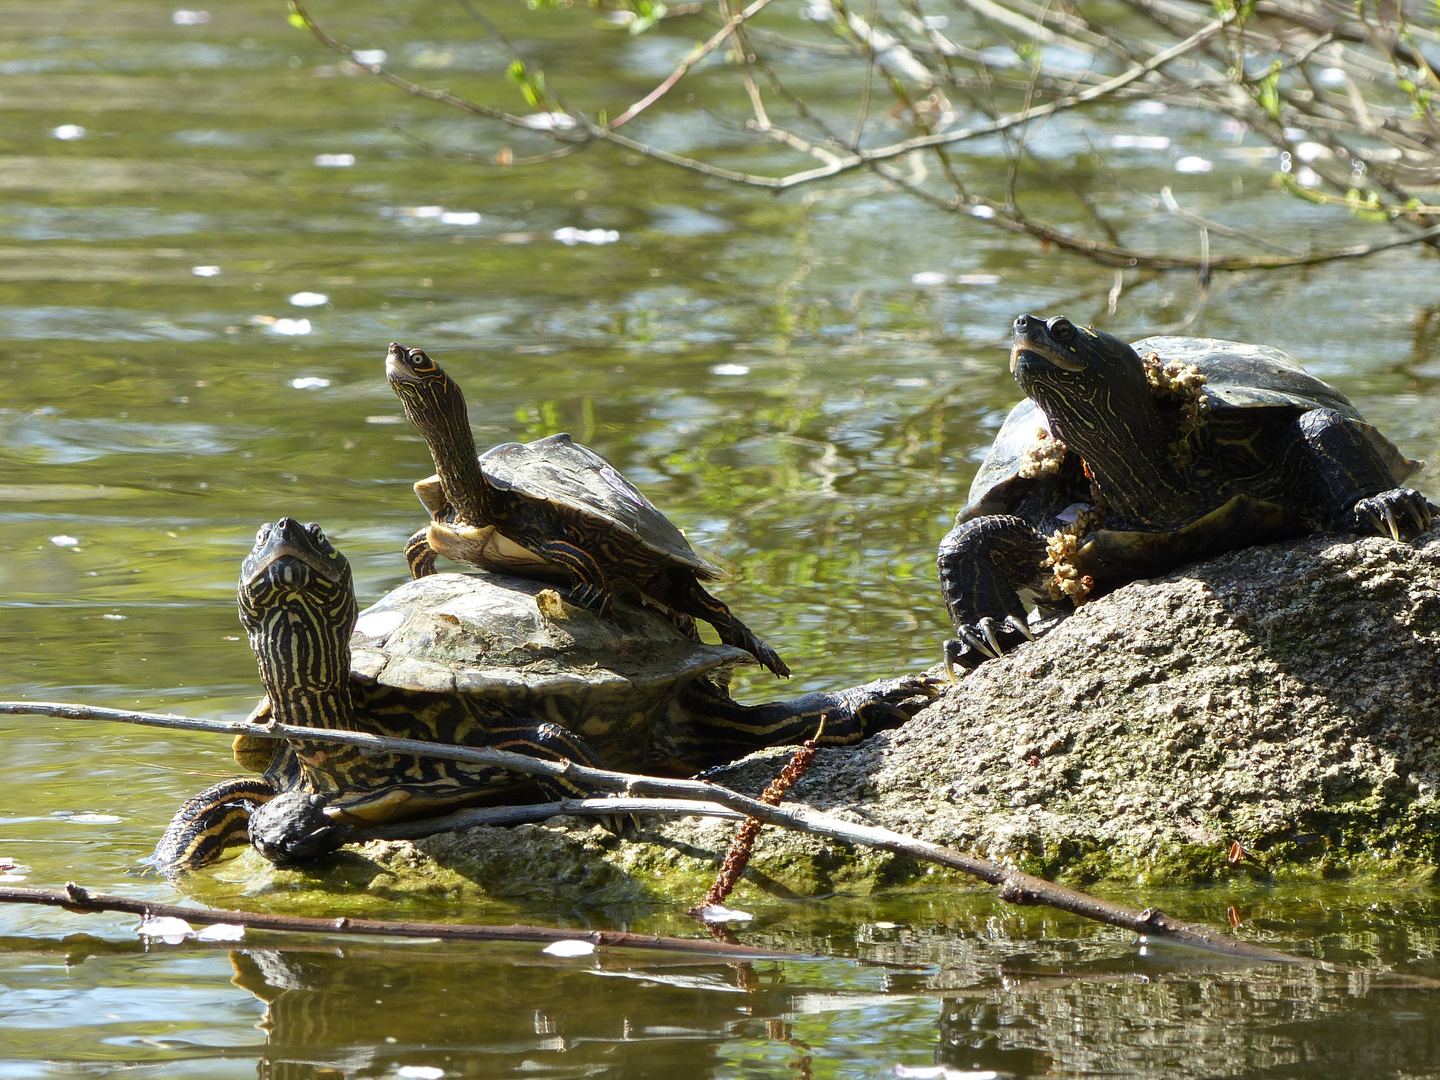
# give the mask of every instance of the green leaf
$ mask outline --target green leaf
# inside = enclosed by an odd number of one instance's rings
[[[310,30],[310,22],[305,16],[292,7],[287,19],[288,23],[293,27],[303,30]]]
[[[1292,174],[1280,172],[1273,175],[1272,181],[1275,185],[1308,202],[1324,205],[1331,201],[1323,194],[1300,186]]]
[[[655,25],[665,15],[667,8],[664,3],[647,0],[643,0],[635,6],[637,17],[628,24],[628,32],[634,36],[644,32]]]
[[[1278,92],[1278,85],[1280,74],[1278,62],[1266,76],[1257,81],[1254,87],[1253,92],[1257,102],[1272,118],[1278,121],[1281,107],[1281,103]]]
[[[1346,201],[1347,207],[1355,218],[1369,222],[1385,222],[1393,216],[1389,210],[1382,207],[1378,193],[1371,189],[1363,195],[1358,189],[1352,188],[1347,192]]]

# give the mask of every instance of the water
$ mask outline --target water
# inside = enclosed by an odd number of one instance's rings
[[[0,191],[0,682],[6,695],[243,717],[258,683],[233,610],[235,572],[259,522],[285,514],[320,522],[351,559],[363,604],[406,578],[400,547],[423,517],[408,485],[431,470],[380,371],[390,339],[427,348],[463,383],[480,443],[568,431],[603,452],[733,574],[718,593],[795,668],[794,690],[837,687],[931,663],[948,628],[933,576],[933,552],[1015,390],[1003,363],[1010,318],[1058,311],[1135,337],[1183,319],[1197,304],[1193,279],[1129,275],[1116,316],[1104,314],[1113,272],[920,207],[861,178],[778,199],[681,175],[599,147],[546,166],[506,171],[431,153],[408,136],[482,152],[543,150],[538,137],[498,137],[341,67],[270,2],[244,0],[183,26],[165,4],[0,5]],[[131,918],[0,910],[0,1077],[129,1069],[141,1075],[396,1075],[407,1065],[478,1076],[891,1076],[897,1065],[1080,1075],[1438,1075],[1436,995],[1355,975],[1231,967],[1185,953],[1142,952],[1129,936],[965,893],[772,904],[745,937],[825,958],[748,967],[621,955],[556,962],[529,948],[251,939],[242,947],[139,945]],[[224,744],[201,736],[23,718],[1,723],[0,851],[33,886],[78,880],[95,889],[175,901],[177,892],[138,867],[182,799],[235,769]],[[1412,457],[1440,454],[1434,260],[1406,249],[1356,264],[1217,278],[1193,332],[1279,344],[1338,385]],[[1438,976],[1435,889],[1203,889],[1160,899],[1168,911],[1223,924],[1229,906],[1257,938],[1340,962]],[[1173,150],[1116,152],[1128,184],[1150,193],[1169,183],[1187,208],[1241,224],[1281,223],[1294,243],[1376,239],[1362,227],[1267,191],[1266,167],[1223,155],[1235,140],[1206,117],[1117,110],[1090,118],[1100,130],[1171,135]],[[499,8],[511,34],[590,107],[634,101],[710,30],[680,21],[641,37],[589,35],[591,11],[530,12]],[[386,49],[420,78],[523,105],[498,54],[451,5],[365,3],[315,12],[356,45]],[[676,911],[394,904],[386,915],[696,932]],[[718,120],[676,101],[637,125],[675,149],[743,146]],[[1036,143],[1063,166],[1083,152],[1085,132],[1057,119]],[[1129,210],[1138,244],[1196,246],[1173,222]],[[964,175],[991,183],[1004,158],[980,145],[954,155]],[[839,93],[837,77],[812,57],[800,85],[817,102]],[[1220,162],[1210,175],[1175,173],[1174,160],[1200,152]],[[746,168],[783,167],[777,149],[737,153]],[[810,34],[792,6],[776,5],[775,27]],[[1060,205],[1037,184],[1024,193],[1037,213]],[[754,701],[774,683],[747,675],[736,691]],[[719,68],[696,73],[702,87],[729,85]],[[913,284],[926,272],[976,283]]]

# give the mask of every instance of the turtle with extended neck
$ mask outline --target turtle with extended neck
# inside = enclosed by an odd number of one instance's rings
[[[415,578],[434,572],[435,554],[490,570],[553,579],[570,584],[569,598],[578,605],[607,612],[615,586],[627,587],[685,619],[701,619],[713,625],[722,642],[743,649],[779,677],[791,674],[781,658],[700,584],[720,577],[719,571],[695,552],[678,529],[603,457],[562,433],[528,443],[504,443],[477,456],[464,397],[456,382],[424,352],[392,342],[387,353],[386,374],[409,419],[426,438],[437,472],[414,486],[432,521],[408,540],[405,555]]]
[[[1010,367],[1027,398],[1012,409],[971,486],[970,497],[937,554],[942,591],[958,636],[945,644],[945,665],[971,667],[1031,637],[1024,599],[1058,610],[1105,589],[1228,550],[1329,529],[1394,538],[1430,528],[1434,509],[1420,492],[1400,485],[1420,468],[1361,416],[1349,400],[1276,348],[1227,341],[1184,337],[1150,337],[1132,344],[1060,317],[1045,320],[1025,314],[1014,321]]]

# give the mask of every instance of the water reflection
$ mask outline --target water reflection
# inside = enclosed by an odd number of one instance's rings
[[[33,988],[0,998],[0,1016],[9,1034],[0,1062],[7,1075],[27,1075],[44,1058],[66,1071],[98,1071],[101,1061],[182,1076],[247,1075],[282,1078],[341,1076],[479,1076],[934,1076],[936,1067],[1022,1078],[1062,1074],[1080,1077],[1304,1076],[1338,1080],[1371,1075],[1435,1076],[1440,1055],[1440,1003],[1431,986],[1409,987],[1394,976],[1297,967],[1232,965],[1184,950],[1145,954],[1108,932],[1082,929],[1057,938],[1010,939],[977,908],[968,917],[951,908],[973,931],[879,931],[880,941],[851,943],[871,965],[836,962],[725,962],[614,951],[583,959],[551,960],[534,947],[274,941],[231,950],[87,941],[0,940],[0,975],[10,982],[23,971]]]

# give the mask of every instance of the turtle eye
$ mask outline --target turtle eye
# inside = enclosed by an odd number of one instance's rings
[[[1067,343],[1075,340],[1077,332],[1073,324],[1063,317],[1055,317],[1048,322],[1047,327],[1052,337],[1058,342]]]

